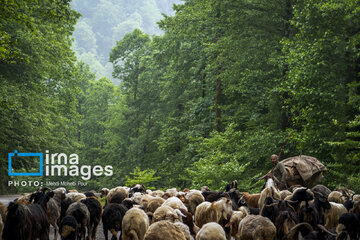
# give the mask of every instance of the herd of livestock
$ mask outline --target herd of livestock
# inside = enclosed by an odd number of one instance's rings
[[[337,189],[333,191],[322,185],[317,185],[310,189],[295,185],[291,189],[279,191],[271,179],[268,179],[261,192],[256,194],[241,192],[237,187],[237,181],[228,184],[223,192],[210,191],[207,187],[197,190],[185,189],[179,192],[176,188],[165,190],[147,191],[144,186],[138,184],[131,187],[118,187],[111,189],[103,188],[98,193],[94,192],[79,193],[75,190],[68,192],[65,188],[49,189],[40,189],[30,194],[24,194],[6,206],[0,202],[0,240],[42,240],[49,239],[50,224],[55,228],[54,238],[65,240],[86,239],[95,240],[98,225],[102,220],[103,232],[106,240],[110,235],[112,240],[120,239],[127,240],[188,240],[192,239],[201,240],[263,240],[318,239],[351,240],[360,239],[360,195],[348,189]],[[100,203],[99,198],[105,198],[105,207]]]

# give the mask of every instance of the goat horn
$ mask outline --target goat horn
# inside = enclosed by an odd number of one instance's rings
[[[309,223],[303,222],[304,223],[300,223],[291,228],[287,234],[282,238],[282,240],[293,239],[294,239],[294,235],[298,232],[298,228],[302,226],[306,226],[310,231],[313,231],[313,229],[311,225]]]
[[[266,207],[270,207],[278,205],[278,202],[273,202],[275,203],[265,205]]]
[[[317,224],[318,229],[319,228],[328,234],[332,236],[337,236],[337,235],[333,233],[326,229],[323,225],[319,224]]]

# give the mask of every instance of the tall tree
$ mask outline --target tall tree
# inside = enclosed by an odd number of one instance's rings
[[[7,180],[6,167],[7,153],[16,150],[28,152],[51,150],[67,152],[77,143],[74,132],[77,118],[75,96],[78,90],[73,78],[75,57],[71,49],[71,37],[78,14],[70,8],[69,1],[5,1],[1,6],[1,39],[6,42],[0,49],[0,79],[1,91],[0,100],[1,142],[0,153],[2,157],[1,172],[1,191],[6,191],[4,187]],[[26,163],[17,161],[13,167],[18,169],[26,167]]]

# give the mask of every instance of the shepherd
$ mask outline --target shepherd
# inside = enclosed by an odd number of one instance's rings
[[[284,163],[280,162],[279,161],[279,156],[275,154],[272,154],[270,158],[273,165],[272,169],[271,170],[267,175],[269,176],[267,177],[272,177],[275,182],[277,186],[280,190],[287,189],[288,187],[286,181],[287,174],[286,169]]]

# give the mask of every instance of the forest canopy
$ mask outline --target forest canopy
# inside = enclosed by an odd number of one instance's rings
[[[71,8],[70,1],[9,1],[1,5],[0,36],[0,162],[0,193],[12,190],[7,187],[7,154],[16,150],[20,152],[54,152],[77,153],[84,165],[112,165],[115,173],[112,177],[93,177],[84,188],[89,190],[141,182],[155,188],[208,186],[212,189],[221,189],[228,182],[238,178],[240,190],[257,191],[261,183],[253,183],[253,179],[265,173],[271,168],[270,155],[281,153],[280,159],[301,154],[314,156],[326,165],[328,170],[322,183],[332,188],[342,186],[360,191],[360,116],[359,112],[360,100],[360,5],[358,0],[278,0],[274,1],[256,0],[186,0],[173,6],[174,15],[166,15],[157,23],[162,32],[151,36],[146,29],[136,28],[116,39],[116,44],[111,46],[111,42],[98,42],[83,20],[78,25],[86,34],[76,40],[77,47],[86,48],[86,44],[111,49],[105,59],[113,68],[112,76],[118,84],[114,84],[108,77],[97,77],[87,65],[77,59],[72,48],[74,27],[81,14]],[[120,15],[117,24],[120,29],[126,25]],[[15,168],[26,169],[30,167],[18,162]],[[90,0],[84,8],[94,8]]]

